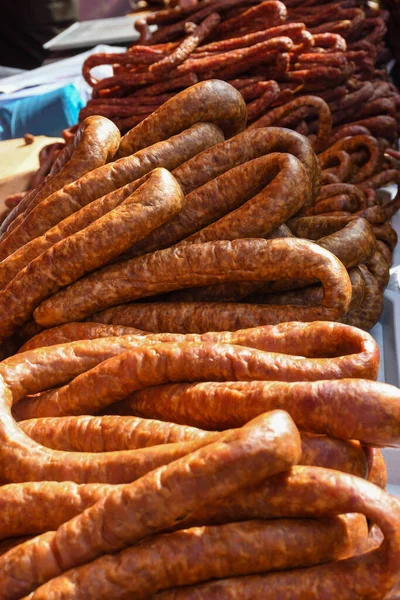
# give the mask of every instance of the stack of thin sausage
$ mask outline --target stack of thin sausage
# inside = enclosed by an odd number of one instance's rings
[[[67,324],[39,333],[16,355],[0,363],[1,443],[0,460],[0,587],[2,600],[73,600],[152,599],[157,600],[264,599],[321,600],[322,596],[349,600],[384,598],[396,585],[400,571],[400,502],[385,492],[386,470],[379,446],[400,444],[400,389],[377,382],[379,348],[369,334],[343,323],[292,323],[204,335],[149,334],[127,328],[91,323]]]
[[[0,340],[26,340],[40,328],[88,319],[102,323],[129,326],[155,332],[197,333],[230,330],[289,321],[340,321],[370,329],[380,316],[389,267],[381,252],[388,240],[395,243],[390,225],[370,226],[371,210],[382,211],[386,216],[397,208],[397,201],[360,210],[345,217],[318,215],[319,207],[343,198],[359,208],[367,195],[353,184],[328,184],[321,187],[321,167],[308,139],[292,130],[273,128],[246,129],[246,106],[240,93],[226,82],[213,80],[202,82],[175,96],[121,139],[117,127],[105,117],[88,117],[58,157],[49,175],[12,210],[1,226],[0,253],[0,309],[2,313]],[[381,154],[372,151],[365,165],[355,173],[373,175]],[[6,343],[5,353],[14,349]]]

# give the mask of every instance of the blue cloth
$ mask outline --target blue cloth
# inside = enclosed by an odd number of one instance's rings
[[[0,104],[0,140],[21,137],[26,133],[30,133],[34,135],[46,135],[52,137],[57,137],[61,135],[62,130],[77,123],[79,111],[85,105],[74,83],[64,86],[41,95],[27,97]]]

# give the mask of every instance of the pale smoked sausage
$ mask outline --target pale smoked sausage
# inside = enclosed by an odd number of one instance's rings
[[[77,569],[69,571],[40,587],[28,597],[32,600],[86,600],[91,597],[100,600],[131,597],[144,600],[157,591],[174,586],[182,586],[217,578],[309,566],[346,558],[363,551],[366,547],[368,535],[365,517],[358,515],[343,515],[320,520],[296,519],[273,521],[247,521],[216,526],[199,527],[153,537],[115,555],[107,555]]]
[[[39,585],[69,569],[88,562],[105,553],[113,552],[173,526],[194,513],[205,501],[211,502],[226,495],[231,496],[238,490],[252,482],[257,483],[274,474],[287,469],[299,460],[301,451],[300,437],[290,417],[281,411],[276,411],[254,420],[241,429],[221,434],[220,440],[166,466],[149,473],[136,482],[123,486],[70,521],[59,527],[57,531],[34,539],[11,550],[0,559],[0,582],[4,600],[15,600],[30,592]]]
[[[26,217],[20,227],[16,228],[0,245],[0,259],[4,259],[30,241],[44,234],[63,220],[98,198],[113,192],[117,204],[111,204],[110,210],[136,189],[136,180],[157,167],[163,167],[172,170],[198,153],[223,139],[220,129],[214,125],[207,123],[199,123],[168,140],[143,149],[136,154],[96,169],[47,198]],[[90,223],[97,215],[90,217],[91,212],[88,208],[81,223],[79,215],[77,224],[72,223],[72,234]],[[54,243],[71,234],[68,229],[64,234],[61,227],[61,232],[57,229],[51,232],[49,240],[44,240],[46,246],[47,242]],[[128,184],[134,185],[128,186],[119,193],[117,189]]]
[[[17,327],[27,321],[35,307],[45,298],[85,274],[107,263],[132,245],[132,242],[142,239],[153,229],[168,220],[182,209],[184,199],[181,189],[174,178],[167,170],[159,168],[150,173],[147,180],[119,206],[81,231],[59,242],[42,254],[21,271],[0,294],[0,306],[5,315],[0,326],[0,340],[9,337]]]
[[[119,157],[127,156],[160,141],[164,140],[199,122],[213,122],[220,126],[226,137],[230,137],[243,130],[246,126],[247,112],[246,105],[240,93],[228,83],[218,80],[209,80],[198,83],[179,93],[165,103],[153,113],[132,129],[122,138],[117,155]]]
[[[274,152],[279,152],[292,154],[304,165],[310,181],[310,196],[305,208],[313,203],[318,194],[321,180],[321,167],[308,139],[293,131],[284,128],[270,127],[253,130],[247,130],[231,139],[216,145],[211,149],[206,150],[184,163],[173,172],[186,195],[209,181],[231,169],[261,156]]]
[[[222,174],[185,196],[185,206],[177,216],[154,231],[130,250],[127,254],[127,258],[167,247],[178,242],[186,243],[263,237],[269,234],[297,212],[309,199],[307,175],[300,161],[290,154],[272,153],[247,162]]]
[[[158,388],[148,388],[136,392],[112,407],[113,411],[126,415],[130,414],[161,419],[170,419],[177,423],[208,429],[226,429],[240,426],[258,414],[278,408],[289,412],[299,429],[342,439],[357,439],[374,446],[400,445],[400,414],[399,401],[400,393],[395,386],[363,380],[343,379],[335,382],[324,381],[306,382],[243,382],[176,384],[165,385]]]
[[[23,199],[11,212],[0,228],[1,233],[6,232],[10,224],[25,211],[29,212],[46,198],[64,186],[74,181],[94,169],[112,160],[118,148],[120,141],[120,134],[118,128],[107,118],[100,116],[91,116],[84,120],[79,126],[73,139],[58,156],[48,176],[38,187],[27,194]]]
[[[84,318],[100,310],[116,304],[186,287],[231,281],[271,280],[301,277],[320,280],[324,288],[324,301],[319,307],[300,308],[270,306],[263,312],[265,321],[254,324],[272,324],[280,321],[303,320],[336,320],[347,311],[351,298],[351,282],[343,264],[330,253],[318,246],[303,240],[286,238],[270,240],[243,240],[210,242],[202,244],[186,244],[176,248],[171,248],[104,268],[91,276],[86,277],[41,304],[34,313],[35,322],[43,326],[51,326]],[[208,331],[216,328],[209,326]],[[227,331],[231,327],[222,327]],[[171,321],[171,332],[174,325]]]
[[[379,548],[360,556],[301,570],[292,570],[264,575],[220,580],[194,587],[178,588],[157,594],[153,600],[189,600],[234,599],[239,598],[243,600],[287,598],[293,600],[319,600],[328,593],[334,598],[345,600],[357,600],[361,597],[381,599],[396,585],[398,574],[398,559],[400,551],[400,502],[371,483],[352,476],[316,467],[293,467],[290,472],[267,479],[260,485],[243,490],[199,510],[197,518],[186,521],[203,523],[239,521],[243,519],[308,516],[312,518],[350,512],[362,513],[382,530],[385,540]]]
[[[0,363],[0,373],[12,391],[14,404],[20,401],[24,396],[59,386],[110,358],[133,348],[165,342],[208,342],[232,344],[274,353],[270,358],[276,376],[280,371],[285,377],[291,370],[295,373],[295,364],[299,367],[298,355],[304,357],[301,363],[301,374],[303,379],[310,380],[314,372],[316,379],[340,379],[346,377],[376,379],[378,374],[379,347],[371,335],[361,330],[339,323],[321,322],[303,323],[295,322],[231,332],[212,332],[201,335],[160,334],[141,336],[128,336],[72,342],[47,348],[41,348],[13,356]]]
[[[32,338],[19,349],[19,353],[38,348],[61,344],[79,340],[88,340],[106,337],[110,337],[126,335],[145,335],[145,332],[133,328],[121,326],[105,325],[97,323],[70,323],[51,329],[45,330]]]

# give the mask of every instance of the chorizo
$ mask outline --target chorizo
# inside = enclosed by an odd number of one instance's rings
[[[221,434],[220,440],[166,466],[155,470],[137,481],[114,491],[76,517],[61,526],[55,531],[36,538],[11,550],[0,559],[0,578],[4,600],[14,600],[30,592],[39,585],[59,575],[64,571],[88,562],[105,553],[113,552],[175,525],[195,512],[204,501],[211,502],[225,495],[232,495],[242,487],[260,482],[266,477],[287,469],[298,461],[301,452],[300,437],[290,417],[280,410],[254,420],[241,429]]]
[[[4,303],[5,313],[0,329],[0,339],[5,339],[15,331],[17,327],[25,322],[39,302],[57,290],[87,273],[105,264],[131,246],[132,242],[140,240],[152,230],[175,215],[182,209],[184,199],[181,189],[172,175],[164,169],[159,168],[151,172],[145,182],[119,206],[84,229],[61,241],[47,250],[20,272],[0,294],[0,304]]]
[[[324,287],[324,302],[318,307],[311,307],[305,310],[271,307],[263,315],[264,324],[271,324],[284,320],[335,320],[346,311],[351,300],[351,285],[346,269],[338,259],[321,247],[305,241],[290,238],[271,240],[243,240],[209,242],[202,244],[185,244],[180,247],[163,250],[104,268],[91,276],[83,278],[39,305],[34,314],[35,320],[39,325],[50,326],[84,318],[102,309],[127,301],[195,285],[203,285],[228,281],[275,280],[284,277],[294,278],[304,276],[319,279]],[[257,321],[262,315],[253,315]],[[207,326],[208,331],[214,327]],[[175,318],[179,321],[178,312]]]
[[[160,141],[164,140],[201,121],[208,122],[215,122],[220,125],[226,137],[231,137],[245,128],[247,116],[246,106],[240,93],[228,83],[217,80],[209,80],[197,84],[178,94],[165,103],[151,115],[131,130],[122,138],[117,155],[119,158],[127,156]]]

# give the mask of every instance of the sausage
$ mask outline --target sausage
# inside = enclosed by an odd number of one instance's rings
[[[64,219],[98,198],[136,180],[158,166],[172,170],[198,153],[223,139],[221,131],[214,125],[207,123],[200,123],[168,140],[142,150],[135,155],[117,161],[94,170],[85,176],[51,196],[26,217],[20,227],[16,228],[10,236],[0,244],[0,258],[4,259],[10,254],[31,240],[44,234],[52,227],[56,226]],[[58,230],[50,232],[51,238],[60,241],[60,236]],[[91,210],[87,209],[82,218],[83,222],[87,224],[86,216],[91,214]],[[134,187],[122,190],[123,194],[134,191]],[[43,244],[35,252],[43,251]],[[80,217],[77,217],[79,226],[82,227]],[[120,198],[119,192],[115,198]]]
[[[211,332],[200,336],[196,335],[160,334],[141,336],[129,336],[73,342],[58,345],[48,349],[33,350],[6,359],[0,365],[0,374],[12,391],[14,403],[19,402],[26,394],[32,394],[64,384],[78,375],[92,368],[103,361],[133,348],[163,342],[208,342],[232,344],[293,357],[275,356],[275,366],[283,360],[293,368],[299,355],[310,360],[302,360],[302,367],[308,380],[313,372],[318,379],[329,378],[356,377],[371,379],[376,379],[378,375],[379,349],[373,338],[366,332],[340,323],[319,322],[305,323],[295,322],[231,332]]]
[[[339,149],[333,148],[325,151],[323,156],[319,156],[320,163],[323,170],[323,177],[325,172],[333,174],[337,177],[339,181],[344,182],[351,180],[353,174],[354,166],[353,161],[349,153]]]
[[[329,184],[322,187],[318,195],[317,202],[319,202],[325,199],[342,194],[346,195],[355,200],[360,208],[363,208],[367,206],[367,200],[364,191],[355,185],[351,184],[339,183],[341,184]]]
[[[100,558],[89,564],[63,574],[37,589],[29,598],[35,599],[81,600],[94,597],[98,600],[107,600],[112,597],[121,598],[131,595],[138,599],[145,599],[159,590],[186,585],[217,578],[309,566],[348,557],[364,548],[368,534],[364,516],[343,515],[320,520],[298,519],[267,521],[257,520],[213,526],[198,527],[156,536],[124,550],[115,556],[109,555]],[[218,560],[220,547],[225,549]],[[112,581],[108,575],[111,571],[113,575]]]
[[[145,335],[145,332],[133,328],[120,326],[106,325],[95,323],[67,323],[67,324],[40,332],[23,345],[19,350],[19,353],[24,352],[38,348],[61,344],[79,340],[91,340],[106,337],[110,337],[126,335]]]
[[[120,158],[132,154],[157,142],[164,140],[201,121],[210,122],[215,122],[220,125],[226,137],[231,137],[245,128],[247,115],[246,105],[240,93],[228,83],[217,80],[201,82],[178,94],[164,104],[151,115],[132,129],[122,138],[117,155]]]
[[[311,192],[310,205],[319,192],[321,175],[321,168],[310,143],[307,139],[295,132],[281,128],[272,127],[253,130],[248,129],[244,132],[223,143],[218,144],[213,148],[205,151],[178,167],[173,172],[184,191],[185,195],[232,168],[259,157],[272,152],[280,152],[293,154],[303,165],[309,175],[311,186]]]
[[[333,382],[326,381],[302,382],[245,382],[177,384],[166,385],[159,388],[148,388],[136,392],[114,406],[116,412],[125,415],[135,414],[146,418],[171,419],[177,423],[208,429],[221,429],[238,427],[258,414],[277,408],[288,411],[299,429],[342,439],[356,439],[368,444],[377,446],[396,445],[400,444],[399,425],[400,414],[398,406],[399,392],[394,386],[363,380],[344,379]]]
[[[357,201],[352,197],[345,194],[340,194],[317,202],[314,206],[307,210],[305,214],[309,216],[321,214],[326,214],[339,211],[344,211],[352,213],[356,212],[359,208]]]
[[[390,248],[386,243],[381,240],[377,240],[376,245],[378,251],[379,251],[386,261],[389,267],[391,267],[393,261],[392,252]]]
[[[386,489],[387,482],[388,476],[386,464],[381,450],[377,448],[365,447],[364,450],[365,450],[368,462],[368,480],[377,485],[383,489]]]
[[[362,304],[356,309],[350,312],[343,318],[343,322],[369,331],[378,321],[383,309],[383,295],[378,281],[366,267],[361,266],[362,271],[366,284],[365,292]]]
[[[331,153],[340,150],[344,151],[350,154],[358,150],[366,148],[368,150],[369,156],[368,162],[364,165],[360,171],[352,176],[351,183],[359,183],[369,178],[381,169],[383,161],[383,153],[378,141],[374,138],[370,136],[360,135],[339,140],[327,150],[321,154],[319,156],[320,161],[324,161]]]
[[[389,267],[385,259],[378,249],[373,256],[366,264],[367,267],[370,272],[377,280],[381,292],[383,292],[387,286],[389,282],[390,276],[390,272]]]
[[[39,585],[69,569],[88,562],[105,553],[113,552],[175,525],[192,514],[206,500],[210,502],[225,495],[231,495],[244,486],[262,481],[266,477],[287,469],[300,458],[300,436],[289,416],[280,410],[255,419],[241,429],[221,435],[220,440],[164,467],[149,473],[136,482],[128,484],[117,490],[53,532],[16,547],[0,558],[0,578],[4,600],[13,600],[27,594]]]
[[[324,286],[324,299],[320,307],[311,307],[305,311],[286,307],[283,313],[281,307],[269,307],[263,319],[275,322],[285,320],[334,320],[346,311],[351,300],[351,285],[346,269],[334,256],[320,247],[302,240],[285,238],[272,240],[241,240],[210,242],[202,244],[186,244],[179,248],[171,248],[104,268],[91,276],[86,277],[41,304],[34,312],[35,321],[41,325],[48,326],[81,319],[104,308],[123,302],[185,287],[230,281],[273,280],[281,278],[305,276],[319,279]],[[201,272],[197,272],[197,265],[201,265]],[[92,287],[95,280],[96,288]]]
[[[384,597],[397,581],[399,542],[399,526],[400,506],[397,500],[369,482],[344,474],[316,467],[293,467],[289,473],[278,475],[253,488],[240,491],[236,494],[199,511],[197,518],[203,523],[221,519],[222,522],[253,518],[268,518],[272,516],[309,516],[313,518],[323,515],[345,513],[349,511],[359,512],[378,525],[384,534],[385,542],[372,553],[307,569],[278,572],[264,575],[225,579],[192,587],[175,588],[170,591],[160,593],[154,597],[158,600],[233,598],[248,599],[286,597],[295,600],[299,599],[321,600],[321,590],[329,591],[333,597],[345,600],[355,600],[363,595],[368,596],[371,589],[378,590],[379,597]]]
[[[312,240],[317,240],[321,238],[337,232],[356,219],[356,216],[343,217],[333,216],[320,216],[299,217],[291,219],[287,224],[292,232],[297,236],[301,238],[306,238]]]
[[[112,160],[118,148],[120,141],[120,134],[116,126],[106,118],[99,116],[94,116],[83,121],[79,126],[73,140],[61,152],[54,163],[49,175],[38,187],[27,194],[23,199],[13,210],[5,221],[1,224],[0,232],[4,234],[8,228],[19,216],[30,212],[45,199],[58,190],[86,174],[90,171],[99,167]]]
[[[328,105],[323,99],[316,96],[301,96],[282,106],[273,109],[256,121],[250,125],[249,130],[261,127],[267,127],[273,124],[284,116],[300,107],[307,106],[311,106],[317,110],[319,126],[314,148],[316,152],[320,152],[325,149],[330,139],[332,132],[332,118],[330,109]]]
[[[50,418],[36,419],[20,422],[19,425],[24,432],[35,441],[49,448],[66,451],[81,452],[111,452],[121,450],[128,450],[181,442],[192,441],[204,438],[214,441],[218,435],[195,428],[149,419],[143,419],[134,417],[110,416],[90,416]]]
[[[295,157],[288,154],[272,153],[247,162],[224,173],[195,190],[186,196],[184,209],[169,222],[153,231],[149,236],[137,244],[127,253],[127,257],[144,254],[157,249],[166,248],[177,242],[200,242],[262,236],[267,235],[296,213],[308,199],[308,186],[306,173],[302,165]]]
[[[306,306],[318,304],[321,302],[323,295],[323,290],[321,286],[314,285],[299,289],[279,293],[269,294],[267,290],[254,293],[247,297],[247,301],[264,304],[293,304],[301,306]],[[359,269],[355,268],[348,271],[352,286],[352,297],[349,312],[360,305],[363,299],[365,288],[365,281]]]
[[[184,442],[198,440],[205,440],[209,443],[215,441],[220,434],[212,432],[166,422],[127,416],[109,416],[95,417],[60,417],[28,420],[18,423],[23,431],[38,443],[52,449],[76,452],[109,452],[131,450],[166,444],[170,446],[177,442]],[[368,471],[366,457],[360,445],[353,442],[333,439],[325,436],[302,435],[302,455],[299,464],[323,466],[365,477]]]
[[[91,271],[105,264],[131,246],[132,242],[142,239],[153,229],[177,214],[182,208],[184,199],[181,189],[172,175],[164,169],[159,168],[151,172],[144,183],[118,207],[82,230],[63,240],[43,253],[18,274],[0,294],[0,303],[6,308],[7,315],[3,318],[0,329],[0,339],[5,339],[15,331],[17,327],[25,322],[39,302],[62,287]]]
[[[392,252],[397,244],[398,238],[396,230],[392,227],[390,223],[385,224],[380,226],[373,226],[373,231],[377,239],[378,239],[386,243]]]
[[[55,529],[106,496],[119,486],[100,484],[94,484],[78,485],[68,481],[60,483],[44,481],[4,485],[0,487],[0,500],[2,508],[0,515],[0,539],[41,533]]]
[[[173,381],[181,381],[186,372],[186,380],[199,381],[222,379],[248,380],[252,379],[269,380],[278,378],[283,381],[303,381],[307,379],[316,380],[322,376],[326,378],[337,378],[348,370],[350,375],[354,374],[352,367],[354,359],[341,365],[342,358],[323,362],[302,360],[299,366],[297,357],[271,354],[253,349],[235,346],[235,359],[229,359],[229,345],[207,342],[186,342],[179,342],[142,345],[95,367],[90,371],[77,376],[74,380],[65,386],[34,398],[30,398],[14,407],[14,414],[18,420],[47,416],[57,416],[91,414],[125,397],[132,392],[150,385],[159,385]],[[112,372],[120,373],[120,369],[126,365],[131,365],[133,369],[138,369],[138,376],[132,369],[125,378],[119,374],[119,385],[115,386],[112,380]],[[140,360],[148,361],[148,372],[142,375],[140,368]],[[169,364],[174,360],[181,370],[176,373]],[[246,364],[246,372],[242,373],[240,367],[240,359]],[[99,388],[95,387],[104,379],[104,371],[109,375]],[[180,365],[179,356],[185,357],[185,366]],[[168,364],[162,368],[159,363],[167,360]],[[251,361],[258,361],[253,370]],[[280,369],[279,375],[275,372],[278,364]],[[149,367],[154,364],[154,374]],[[313,371],[309,367],[316,365]],[[20,354],[21,361],[25,354]],[[192,365],[197,360],[200,364]],[[213,364],[202,364],[207,361]],[[339,371],[337,362],[341,367]]]

